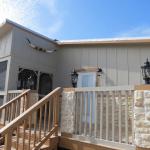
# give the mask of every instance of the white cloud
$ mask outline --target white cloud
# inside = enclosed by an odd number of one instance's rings
[[[116,37],[150,37],[150,27],[146,26],[139,26],[141,27],[136,27],[130,30],[123,32],[119,33]]]
[[[49,32],[47,33],[51,36],[57,36],[55,35],[59,32],[63,25],[63,14],[62,10],[60,13],[57,7],[58,5],[58,0],[41,0],[41,4],[42,3],[46,6],[50,16],[50,18],[47,18],[50,20],[51,19],[53,20],[51,24],[51,26],[49,26],[46,32]]]
[[[0,23],[1,23],[7,18],[18,23],[28,27],[34,30],[37,30],[38,32],[48,33],[48,35],[54,36],[61,28],[63,24],[62,13],[59,12],[57,6],[57,0],[0,0]],[[43,10],[42,9],[47,10],[45,11],[49,13],[47,14],[43,14]],[[46,24],[46,28],[42,26],[43,22]],[[48,18],[43,17],[46,15]]]
[[[14,1],[10,0],[0,0],[0,22],[5,21],[3,20],[7,18],[9,19],[17,22],[23,24],[28,22],[28,23],[32,21],[36,15],[36,12],[34,7],[37,1],[32,2],[32,0],[28,0],[24,1],[18,0]]]
[[[51,15],[57,15],[55,14],[59,15],[58,11],[56,7],[57,3],[56,5],[57,1],[55,0],[41,0],[41,4],[42,3],[49,8],[49,11]]]

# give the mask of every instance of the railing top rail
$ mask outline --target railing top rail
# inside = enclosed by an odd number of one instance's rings
[[[0,96],[5,96],[6,94],[6,92],[4,91],[0,91]]]
[[[126,85],[128,86],[117,86],[103,87],[87,87],[75,88],[74,91],[77,92],[87,92],[94,91],[92,92],[96,91],[95,92],[103,91],[101,92],[105,91],[103,92],[108,91],[129,91],[134,90],[134,86],[130,85]]]
[[[8,94],[19,94],[23,92],[24,91],[26,90],[10,90],[9,89]],[[6,95],[6,91],[0,91],[0,96],[5,96]]]
[[[59,87],[57,88],[51,92],[39,101],[33,105],[27,110],[24,112],[19,116],[12,121],[4,127],[1,129],[0,130],[0,135],[4,135],[6,133],[10,130],[14,129],[18,125],[25,119],[26,119],[26,117],[39,108],[48,101],[51,96],[55,96],[59,93],[61,93],[61,88]]]
[[[150,90],[150,85],[149,84],[145,84],[143,85],[137,85],[135,86],[135,90]]]
[[[12,103],[17,100],[30,91],[30,89],[29,89],[25,91],[19,95],[8,102],[0,107],[0,111],[1,110],[5,108]]]
[[[10,90],[9,89],[8,94],[14,94],[12,93],[17,94],[24,92],[26,90]]]

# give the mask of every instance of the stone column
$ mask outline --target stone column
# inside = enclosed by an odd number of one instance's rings
[[[74,133],[74,129],[75,113],[75,93],[73,88],[69,89],[64,89],[62,96],[61,109],[61,132],[63,133],[72,134]]]
[[[134,126],[135,136],[135,140],[136,150],[150,150],[150,91],[146,90],[137,90],[136,92],[135,90],[135,94],[134,109]]]

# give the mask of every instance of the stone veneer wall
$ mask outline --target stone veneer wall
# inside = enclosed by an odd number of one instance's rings
[[[73,91],[63,91],[62,97],[61,108],[61,132],[70,133],[72,134],[74,132],[74,128],[75,112],[75,92]]]
[[[134,111],[134,123],[135,139],[135,145],[138,147],[146,148],[150,148],[150,91],[144,91],[138,90],[140,91],[135,91]]]

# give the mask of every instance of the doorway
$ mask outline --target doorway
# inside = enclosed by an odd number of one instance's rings
[[[52,84],[53,86],[52,81],[53,75],[52,74],[44,73],[40,73],[39,80],[39,87],[38,91],[39,95],[39,99],[40,99],[52,91]]]

